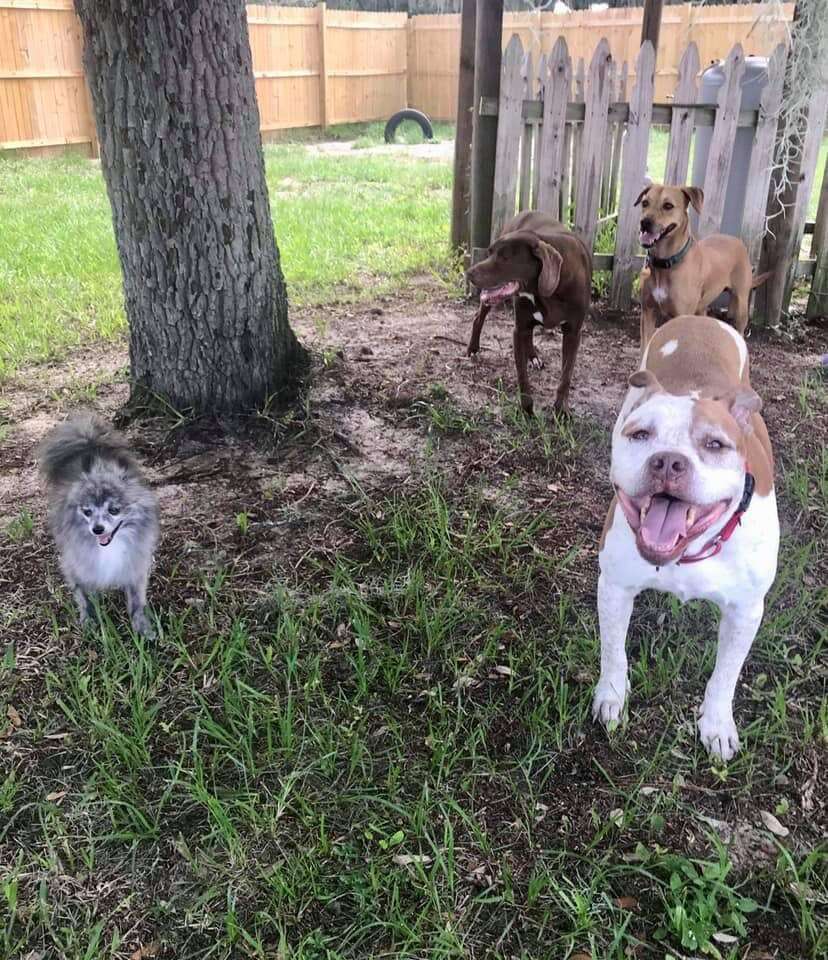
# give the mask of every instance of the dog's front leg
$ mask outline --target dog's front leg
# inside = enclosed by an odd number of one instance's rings
[[[698,728],[702,742],[712,755],[726,761],[730,760],[739,749],[739,738],[732,711],[734,693],[743,665],[752,645],[762,619],[764,606],[763,602],[748,607],[731,605],[722,609],[717,652],[715,667],[708,682],[698,721]]]
[[[642,303],[640,319],[640,353],[642,357],[650,340],[655,332],[657,324],[655,311],[649,306]]]
[[[593,701],[593,719],[606,725],[620,721],[628,687],[627,670],[627,660],[625,646],[627,632],[636,594],[633,590],[610,583],[602,572],[599,578],[597,595],[601,646],[601,670]]]
[[[476,355],[480,349],[480,337],[483,325],[491,308],[488,304],[480,304],[477,312],[474,317],[471,336],[467,348],[467,355],[470,356]]]
[[[95,610],[90,598],[80,585],[75,584],[71,586],[72,594],[77,606],[80,625],[84,628],[95,618]]]
[[[147,640],[154,639],[155,634],[146,612],[148,575],[144,575],[137,582],[126,587],[124,591],[129,615],[133,629]]]
[[[531,416],[533,412],[533,399],[530,386],[527,367],[529,359],[534,349],[533,344],[533,336],[534,320],[526,310],[519,307],[515,309],[515,323],[513,341],[519,399],[523,412]]]
[[[554,404],[555,411],[561,413],[566,412],[568,408],[568,399],[572,381],[575,363],[580,343],[581,335],[582,321],[580,318],[576,320],[567,320],[562,326],[562,361],[561,376]]]

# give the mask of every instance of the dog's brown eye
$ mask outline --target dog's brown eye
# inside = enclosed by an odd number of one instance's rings
[[[673,204],[669,202],[665,202],[663,206],[664,211],[669,211],[675,208]]]
[[[643,209],[649,207],[649,201],[647,200],[643,200],[641,205]]]
[[[120,507],[113,505],[109,506],[109,513],[114,516],[116,516],[121,512]]]
[[[637,441],[645,441],[649,439],[650,435],[649,431],[641,429],[635,432],[631,435],[631,439]]]
[[[705,448],[712,451],[721,451],[726,449],[726,445],[719,440],[715,438],[708,438],[705,442]]]
[[[82,508],[82,512],[85,517],[91,517],[92,513],[92,510],[88,508]]]

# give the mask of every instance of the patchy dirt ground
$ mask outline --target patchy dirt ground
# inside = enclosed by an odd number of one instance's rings
[[[162,610],[202,610],[212,575],[230,569],[239,608],[252,622],[271,596],[274,570],[312,587],[343,556],[359,560],[368,550],[357,529],[363,509],[380,525],[383,498],[405,493],[418,503],[427,477],[436,473],[463,510],[463,491],[473,487],[494,502],[514,502],[527,526],[519,557],[551,557],[533,579],[508,565],[515,592],[491,600],[512,626],[497,639],[497,657],[521,656],[518,630],[533,630],[538,658],[555,613],[585,642],[582,617],[593,617],[597,543],[607,505],[608,433],[637,359],[636,318],[589,322],[578,361],[569,423],[526,426],[515,407],[510,319],[492,315],[477,359],[464,356],[473,308],[424,286],[418,300],[387,299],[372,305],[318,309],[293,316],[294,326],[316,356],[305,402],[231,425],[154,417],[127,427],[161,501],[164,528],[150,598]],[[780,852],[759,817],[759,809],[784,810],[794,860],[818,849],[828,827],[823,772],[828,761],[824,739],[812,735],[801,751],[768,745],[740,778],[722,777],[691,757],[693,732],[684,710],[700,691],[676,687],[646,706],[639,700],[622,747],[579,727],[586,709],[571,707],[553,765],[531,786],[538,798],[536,821],[521,840],[509,840],[525,785],[519,776],[508,790],[504,773],[512,756],[536,754],[527,727],[537,707],[521,687],[490,689],[512,672],[442,676],[439,656],[429,651],[414,665],[410,686],[365,709],[383,723],[368,738],[379,749],[392,721],[413,724],[431,708],[423,687],[468,691],[468,716],[485,715],[486,752],[499,771],[472,788],[480,827],[503,840],[515,884],[523,891],[541,853],[563,845],[585,862],[595,854],[634,863],[636,839],[651,839],[642,826],[617,843],[600,832],[592,847],[584,838],[623,817],[624,796],[635,793],[662,823],[658,841],[691,857],[710,854],[710,831],[728,844],[740,878],[774,865]],[[114,417],[127,399],[125,346],[96,344],[59,364],[29,368],[3,388],[0,457],[0,620],[6,645],[15,650],[15,703],[39,702],[45,731],[52,705],[49,674],[83,655],[43,521],[43,500],[32,457],[36,444],[59,417],[82,404]],[[792,467],[824,445],[828,430],[824,406],[812,403],[808,392],[828,346],[828,332],[813,326],[797,344],[757,335],[750,342],[753,378],[779,459]],[[793,722],[812,731],[827,679],[817,664],[802,675],[801,625],[785,639],[785,609],[799,602],[787,586],[777,611],[794,698],[788,702]],[[795,933],[790,914],[769,913],[756,922],[746,959],[805,957],[807,935]],[[539,687],[577,690],[585,702],[594,676],[594,649],[553,661]],[[321,684],[349,691],[355,667],[342,649],[351,628],[340,624],[324,640]],[[3,747],[10,764],[35,771],[39,784],[59,775],[37,738],[19,743],[10,731]],[[546,369],[533,374],[537,410],[551,407],[560,364],[560,338],[537,335]],[[750,723],[773,708],[760,663],[749,666],[741,708]],[[499,852],[481,853],[471,833],[463,842],[474,889],[497,884]],[[820,538],[825,531],[793,495],[782,502],[783,529]],[[644,649],[662,632],[666,609],[646,606],[637,622]],[[485,654],[459,625],[457,661],[470,670]],[[665,723],[679,730],[677,744],[664,750],[658,771],[647,760]],[[817,551],[803,560],[802,577],[815,590],[825,579]],[[162,861],[146,866],[153,897],[169,898]],[[520,921],[511,916],[501,938],[516,957],[524,947]],[[135,907],[133,933],[156,938],[148,909]],[[186,641],[201,684],[198,624]],[[820,895],[810,879],[796,894],[814,911]],[[391,617],[388,657],[405,629]],[[174,692],[165,717],[191,708]],[[20,816],[21,835],[37,836],[38,825]],[[309,915],[322,924],[334,921],[317,904]],[[204,667],[204,695],[216,678]],[[708,618],[685,621],[710,631]],[[74,756],[81,767],[89,751],[78,748]],[[804,473],[805,494],[818,479]],[[480,944],[468,956],[489,955]],[[530,527],[532,514],[549,521]],[[519,908],[532,917],[531,899]],[[674,652],[656,648],[671,663]]]

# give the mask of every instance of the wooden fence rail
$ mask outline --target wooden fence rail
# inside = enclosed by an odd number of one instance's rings
[[[454,119],[459,59],[459,15],[407,16],[403,14],[375,13],[252,4],[247,7],[250,39],[263,132],[355,121],[384,119],[406,105],[418,107],[434,119]],[[0,0],[0,149],[40,151],[94,143],[94,126],[82,72],[80,27],[69,0]],[[769,54],[784,37],[786,25],[771,16],[771,8],[749,4],[709,7],[688,5],[665,7],[655,75],[655,100],[662,104],[673,91],[686,42],[694,39],[700,51],[700,64],[724,57],[735,42],[741,41],[747,53]],[[564,37],[573,64],[590,60],[599,37],[606,36],[617,61],[632,65],[624,90],[633,88],[641,18],[641,7],[569,13],[507,13],[504,18],[504,41],[517,32],[537,67],[548,60],[559,37]],[[613,102],[626,102],[618,87],[620,72],[608,67],[607,80]],[[584,102],[584,68],[573,70],[575,101]],[[560,148],[570,156],[579,152],[580,129]],[[532,71],[532,88],[525,100],[532,102],[544,72]],[[694,95],[680,84],[676,92],[680,103],[693,103]],[[536,141],[541,115],[527,135]],[[619,118],[614,113],[608,122],[618,130]],[[684,78],[699,72],[685,65]],[[785,16],[791,18],[793,4],[785,4]],[[655,108],[652,122],[663,122]]]
[[[696,82],[700,55],[692,42],[682,57],[673,103],[655,103],[655,52],[648,40],[639,50],[633,70],[614,65],[606,38],[598,43],[584,77],[583,94],[571,85],[572,61],[566,41],[560,37],[537,79],[543,100],[521,100],[529,58],[517,34],[509,42],[502,66],[500,102],[482,101],[480,111],[499,116],[492,236],[521,208],[535,207],[567,222],[593,247],[598,226],[615,220],[614,253],[594,252],[595,269],[612,271],[610,301],[615,308],[629,309],[635,273],[644,264],[638,242],[639,213],[634,201],[649,179],[664,181],[665,170],[648,170],[648,149],[652,122],[671,126],[667,157],[668,182],[685,183],[694,129],[713,126],[703,184],[705,196],[698,231],[702,236],[721,230],[737,128],[747,127],[755,130],[748,173],[749,186],[741,232],[755,270],[758,265],[768,193],[777,110],[782,99],[785,47],[780,43],[772,54],[759,110],[741,110],[744,52],[737,42],[725,60],[723,81],[716,106],[696,104]],[[805,229],[807,207],[825,127],[828,89],[813,91],[814,108],[804,140],[800,173],[803,185],[793,215],[795,244],[790,263],[780,265],[791,279],[815,273],[816,258],[800,260],[798,252]],[[613,78],[635,76],[629,102],[610,102],[610,91],[622,89]],[[530,194],[524,186],[517,190],[518,180],[539,184]],[[620,165],[612,155],[622,143]],[[533,142],[536,146],[531,157],[525,153]],[[536,180],[530,168],[542,167]]]

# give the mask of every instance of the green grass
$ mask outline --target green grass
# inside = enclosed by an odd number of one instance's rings
[[[376,295],[410,274],[425,273],[453,280],[453,271],[447,257],[451,175],[449,164],[418,161],[397,155],[319,155],[291,144],[266,147],[266,170],[276,230],[291,301],[296,305],[327,302],[335,298],[358,299]],[[125,329],[120,271],[112,231],[110,210],[99,168],[80,158],[71,156],[53,160],[0,159],[0,354],[0,380],[24,363],[62,356],[68,350],[97,338],[110,338]]]

